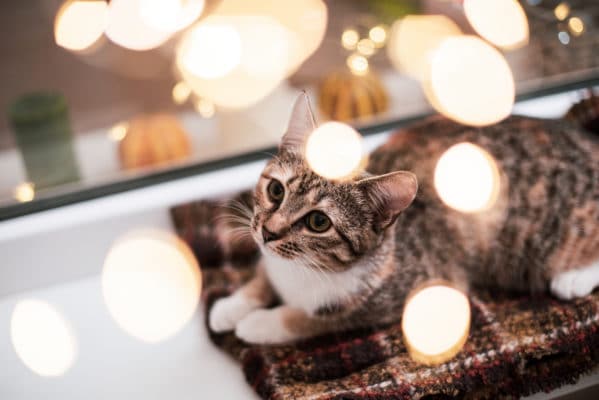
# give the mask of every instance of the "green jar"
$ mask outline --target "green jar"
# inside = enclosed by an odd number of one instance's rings
[[[26,94],[13,103],[9,111],[9,117],[16,139],[17,144],[21,151],[29,180],[38,188],[45,188],[79,180],[79,175],[73,147],[66,100],[61,94],[48,92]]]

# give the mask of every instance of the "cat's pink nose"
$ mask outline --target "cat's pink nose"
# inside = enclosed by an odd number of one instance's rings
[[[278,235],[270,231],[264,226],[262,228],[262,236],[265,244],[266,243],[270,241],[278,239],[279,237]]]

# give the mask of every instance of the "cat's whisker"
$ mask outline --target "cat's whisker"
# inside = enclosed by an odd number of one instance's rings
[[[234,228],[226,231],[226,233],[235,239],[240,239],[248,237],[252,238],[251,237],[251,233],[248,229],[240,228]]]
[[[250,222],[254,214],[244,214],[232,212],[228,212],[220,215],[216,217],[216,219],[220,219],[235,218],[246,221]]]
[[[231,210],[236,211],[244,216],[252,218],[253,214],[254,214],[252,209],[251,209],[249,205],[241,201],[235,199],[222,203],[221,206],[222,208],[226,208]]]
[[[246,216],[242,216],[235,214],[229,213],[225,213],[220,215],[219,215],[213,220],[216,222],[220,222],[222,221],[226,223],[228,222],[242,224],[240,225],[245,225],[249,226],[251,222],[251,218],[250,218]]]
[[[250,227],[250,221],[247,220],[234,217],[226,217],[218,219],[217,222],[224,222],[227,227],[228,228],[245,227],[249,229]]]
[[[234,220],[245,221],[249,221],[249,219],[244,216],[240,216],[235,214],[231,214],[227,213],[228,214],[222,214],[215,217],[215,221],[220,221],[225,220],[223,221]]]

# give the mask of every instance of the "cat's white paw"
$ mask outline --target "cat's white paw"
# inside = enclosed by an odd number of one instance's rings
[[[257,310],[250,313],[238,323],[235,332],[237,337],[248,343],[259,344],[277,344],[289,342],[298,338],[285,327],[282,308],[275,308],[268,310]]]
[[[219,333],[222,332],[234,330],[238,322],[259,306],[240,293],[237,293],[230,296],[217,300],[211,309],[209,319],[209,325],[212,331]]]
[[[596,279],[593,275],[593,270],[589,268],[584,269],[577,269],[561,273],[552,278],[550,286],[552,293],[557,297],[564,300],[568,300],[585,296],[591,293],[597,283]]]

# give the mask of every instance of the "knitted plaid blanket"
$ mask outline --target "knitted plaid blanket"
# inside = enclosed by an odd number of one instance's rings
[[[403,343],[400,324],[370,329],[323,336],[290,345],[270,346],[247,345],[236,338],[233,333],[221,334],[209,333],[213,342],[241,362],[248,384],[264,399],[362,399],[513,398],[541,391],[549,391],[567,383],[573,383],[583,374],[592,370],[599,362],[599,291],[573,302],[562,302],[548,295],[532,296],[479,289],[473,289],[470,295],[472,318],[469,338],[460,353],[452,360],[434,367],[421,365],[411,360]],[[257,247],[250,238],[234,235],[236,223],[221,217],[232,210],[227,202],[201,201],[174,207],[171,212],[176,231],[192,248],[202,268],[203,282],[203,298],[207,316],[214,300],[231,293],[252,276],[259,255]],[[251,202],[248,192],[234,199],[243,203]]]

